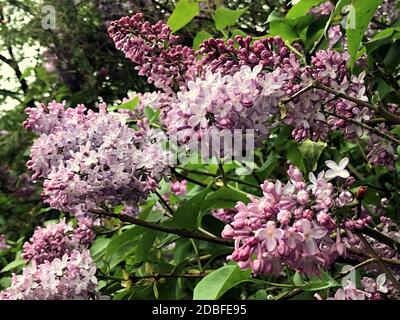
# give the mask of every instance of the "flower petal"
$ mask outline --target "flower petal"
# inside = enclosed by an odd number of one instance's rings
[[[326,228],[322,227],[316,227],[312,229],[310,233],[310,237],[314,238],[315,239],[320,239],[324,237],[327,233],[328,232]]]
[[[277,240],[276,240],[272,237],[268,236],[270,237],[267,237],[266,242],[266,246],[268,251],[272,251],[276,248],[277,244]]]
[[[332,160],[328,160],[324,162],[326,163],[325,164],[328,168],[333,169],[334,169],[334,170],[338,168],[337,164],[333,161]]]
[[[336,170],[330,169],[328,170],[327,170],[325,174],[325,178],[328,180],[330,180],[336,177],[337,175],[337,174]]]
[[[342,169],[344,169],[347,165],[349,162],[349,158],[346,157],[344,158],[340,161],[338,166]]]

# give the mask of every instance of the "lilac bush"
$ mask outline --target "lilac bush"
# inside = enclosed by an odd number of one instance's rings
[[[352,8],[337,10],[339,4],[330,2],[292,4],[273,12],[267,22],[269,33],[248,35],[241,30],[240,12],[191,1],[185,4],[198,13],[191,23],[176,18],[183,5],[179,2],[167,21],[149,22],[141,12],[108,23],[108,32],[111,39],[149,85],[148,92],[128,92],[110,106],[104,104],[71,107],[56,101],[29,106],[24,127],[36,134],[27,164],[34,182],[42,183],[43,221],[58,214],[63,217],[58,223],[37,228],[30,239],[22,245],[0,236],[0,250],[18,252],[5,269],[14,271],[11,286],[0,292],[0,300],[41,299],[100,299],[103,292],[115,299],[222,298],[230,288],[246,283],[240,298],[289,299],[303,293],[313,300],[377,300],[394,298],[400,291],[399,183],[400,124],[398,64],[395,54],[398,43],[398,9],[393,1],[386,0],[376,4],[375,16],[357,2],[352,3],[366,21],[358,21],[354,35],[344,22],[351,20]],[[224,142],[238,132],[240,136],[237,153],[242,156],[231,161],[232,151]],[[243,160],[247,132],[255,133],[251,151],[253,158]],[[175,150],[185,155],[198,145],[196,160],[175,159]],[[215,21],[215,28],[195,29]],[[356,41],[358,32],[366,36]],[[76,218],[76,226],[66,220]]]
[[[158,182],[168,173],[167,158],[163,151],[162,146],[152,141],[155,137],[152,130],[145,121],[141,122],[139,131],[132,130],[127,124],[127,115],[115,113],[108,113],[105,105],[99,105],[99,112],[88,110],[82,105],[64,110],[64,104],[53,102],[47,106],[43,105],[27,110],[29,116],[25,123],[25,127],[41,135],[35,142],[31,150],[31,158],[27,164],[28,168],[33,171],[33,179],[43,179],[43,200],[55,208],[68,211],[78,215],[86,215],[91,210],[96,209],[103,205],[116,205],[122,203],[131,206],[133,215],[137,213],[137,206],[143,202],[151,191],[156,189]]]
[[[42,264],[38,264],[34,261],[29,267],[24,268],[22,275],[13,275],[11,287],[1,292],[0,293],[0,300],[49,300],[94,299],[96,296],[95,288],[97,283],[96,275],[96,267],[92,260],[89,251],[84,251],[80,252],[75,250],[69,254],[65,254],[60,258],[56,258],[52,261],[46,261]]]

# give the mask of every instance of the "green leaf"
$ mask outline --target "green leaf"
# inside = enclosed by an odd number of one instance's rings
[[[340,284],[335,280],[326,272],[321,269],[320,270],[321,277],[316,276],[312,277],[310,282],[306,285],[305,286],[301,286],[301,289],[305,291],[317,291],[340,286]]]
[[[305,165],[311,171],[315,171],[317,168],[318,161],[323,151],[327,146],[328,145],[324,142],[315,142],[310,140],[306,140],[300,144],[299,149],[303,157]]]
[[[286,157],[289,161],[303,172],[306,172],[305,167],[303,159],[303,155],[301,153],[297,144],[297,143],[292,142],[289,146],[286,153]]]
[[[193,41],[193,46],[192,46],[194,50],[198,50],[201,44],[206,40],[212,37],[212,35],[206,31],[202,30],[197,33],[196,36]]]
[[[177,3],[173,12],[169,18],[167,24],[171,29],[173,33],[177,31],[186,25],[196,17],[199,13],[200,8],[197,1],[185,0],[181,0]]]
[[[374,51],[379,48],[386,44],[390,43],[396,39],[400,34],[400,27],[394,27],[392,28],[388,28],[383,30],[379,32],[369,41],[365,43],[365,46],[369,55]]]
[[[127,257],[136,247],[139,242],[139,235],[143,234],[147,229],[138,226],[134,226],[129,229],[116,236],[111,240],[106,249],[105,256],[109,264],[111,269],[117,265]]]
[[[274,11],[271,12],[268,17],[266,23],[269,23],[273,21],[282,21],[283,19],[283,18],[280,13],[274,10]]]
[[[325,26],[324,33],[327,34],[327,32],[332,23],[339,14],[341,14],[343,8],[348,5],[353,1],[351,0],[339,0],[335,7],[335,8],[331,14],[329,19]]]
[[[242,270],[236,265],[227,265],[211,273],[201,280],[196,286],[194,290],[193,300],[215,300],[219,299],[222,295],[230,289],[243,282],[249,281],[251,278],[251,270]]]
[[[364,34],[370,22],[382,0],[354,0],[349,14],[347,18],[347,26],[346,33],[348,41],[348,48],[350,55],[350,59],[349,61],[351,68],[356,60],[358,51]]]
[[[294,41],[299,39],[298,35],[295,31],[290,25],[283,21],[275,20],[270,23],[270,30],[269,35],[272,36],[279,36],[286,42],[291,43]]]
[[[228,9],[224,7],[220,7],[218,8],[217,8],[214,15],[214,19],[216,28],[218,31],[222,31],[227,27],[232,26],[236,24],[240,17],[247,9],[233,10]]]
[[[211,193],[205,200],[202,206],[202,211],[208,211],[213,209],[224,208],[230,208],[234,207],[237,202],[240,201],[247,203],[249,202],[249,198],[247,196],[240,192],[230,188],[223,187]]]
[[[311,8],[321,3],[321,2],[325,2],[325,0],[301,0],[301,1],[294,5],[289,11],[286,16],[287,19],[291,19],[300,17],[304,16],[308,13]]]
[[[301,275],[302,274],[298,272],[297,271],[293,277],[293,281],[294,285],[300,287],[300,286],[304,286],[305,283]]]
[[[144,112],[145,117],[149,120],[150,123],[154,123],[159,117],[160,113],[160,110],[153,110],[151,107],[147,106],[146,105]]]
[[[182,228],[189,230],[196,230],[198,225],[198,218],[205,199],[208,194],[210,190],[211,185],[210,185],[199,193],[194,196],[183,203],[176,211],[171,221],[166,223],[172,226]]]
[[[107,248],[108,244],[110,243],[111,239],[103,237],[97,237],[95,241],[91,247],[90,246],[90,251],[93,258]]]
[[[134,98],[129,101],[124,103],[117,106],[110,107],[107,109],[109,112],[121,109],[127,109],[133,111],[136,107],[139,104],[140,100],[138,96],[135,96]]]
[[[15,260],[7,264],[0,272],[3,273],[17,268],[25,264],[25,262],[24,260],[20,258],[16,258]]]
[[[146,261],[151,250],[153,244],[155,240],[158,231],[148,230],[142,235],[142,238],[138,244],[137,251],[136,249],[135,256],[135,262],[138,263]]]

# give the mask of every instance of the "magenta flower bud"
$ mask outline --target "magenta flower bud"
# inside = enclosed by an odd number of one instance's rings
[[[245,224],[245,220],[243,219],[236,219],[232,222],[232,226],[236,229],[240,229],[244,228]]]
[[[229,239],[233,238],[235,234],[235,230],[233,229],[231,225],[226,225],[223,230],[222,233],[222,237],[225,238]]]
[[[292,165],[290,165],[288,171],[287,171],[289,178],[293,180],[294,181],[299,182],[303,182],[303,175],[301,171],[299,169]]]
[[[308,192],[304,190],[300,190],[297,194],[297,199],[298,203],[302,205],[306,205],[307,204],[309,200],[309,196]]]
[[[308,219],[306,220],[311,220],[313,218],[314,214],[312,210],[308,209],[307,209],[305,210],[304,210],[302,214],[303,218]]]
[[[354,222],[354,226],[356,229],[360,229],[364,228],[366,224],[365,223],[362,219],[359,219]]]
[[[249,268],[250,265],[250,261],[248,260],[246,261],[240,261],[239,260],[238,265],[241,269],[245,269]]]

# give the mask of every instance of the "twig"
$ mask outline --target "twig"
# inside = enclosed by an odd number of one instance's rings
[[[360,106],[365,107],[383,116],[387,120],[395,124],[400,124],[400,116],[397,115],[390,112],[381,106],[376,106],[352,96],[346,94],[337,90],[324,85],[318,81],[314,81],[308,85],[294,94],[290,97],[281,100],[281,102],[285,104],[292,101],[301,95],[310,90],[315,89],[319,89],[332,94],[337,98],[341,98],[352,102]]]
[[[223,165],[221,161],[219,161],[218,164],[219,171],[223,182],[223,185],[226,187],[228,184],[227,178],[226,177],[225,172],[223,168]]]
[[[366,252],[365,251],[354,248],[349,247],[345,249],[351,253],[362,257],[369,258],[373,258],[371,255]],[[384,263],[395,266],[400,266],[400,260],[397,260],[384,257],[381,257],[381,259]]]
[[[208,176],[216,178],[220,176],[217,174],[212,173],[199,170],[188,169],[184,168],[177,168],[189,173]],[[253,184],[249,182],[244,181],[233,177],[226,176],[226,179],[229,181],[236,182],[240,184],[255,188],[259,189],[260,188],[259,185]]]
[[[400,253],[400,244],[399,242],[376,230],[369,227],[365,227],[360,231],[364,234],[376,240],[385,244]]]
[[[344,277],[354,271],[365,266],[374,262],[376,258],[370,258],[366,260],[365,260],[358,264],[354,266],[350,269],[345,272],[342,272],[333,279],[337,280],[341,278]],[[277,298],[277,300],[288,299],[293,297],[299,294],[303,291],[301,288],[296,288],[286,292],[285,294],[281,295]]]
[[[92,210],[91,213],[98,214],[96,215],[102,216],[119,219],[120,221],[129,223],[151,229],[167,233],[174,234],[178,235],[184,238],[189,238],[201,240],[215,243],[230,246],[234,244],[229,240],[228,240],[214,236],[210,236],[198,231],[194,231],[166,226],[159,223],[154,223],[135,218],[124,214],[114,214],[109,212],[96,210]]]
[[[207,187],[208,185],[204,183],[191,178],[184,175],[178,172],[173,168],[171,170],[174,175],[182,180],[187,180],[187,181],[192,183],[203,187]],[[213,185],[212,188],[213,190],[217,190],[216,189]]]
[[[386,266],[383,262],[381,258],[375,251],[367,240],[361,232],[356,232],[357,235],[363,243],[367,248],[370,253],[375,259],[381,270],[386,274],[388,278],[396,288],[399,292],[400,290],[400,285],[399,283],[390,270]]]
[[[347,118],[327,111],[325,111],[326,114],[339,118],[347,122],[351,123],[369,131],[373,133],[398,145],[400,145],[400,140],[395,138],[394,137],[383,132],[379,130],[364,123],[358,121],[351,118]]]
[[[161,194],[160,195],[158,191],[154,191],[154,192],[157,196],[159,198],[160,202],[165,209],[167,210],[166,215],[171,218],[172,216],[173,218],[174,212],[173,210],[169,205],[164,199]]]

